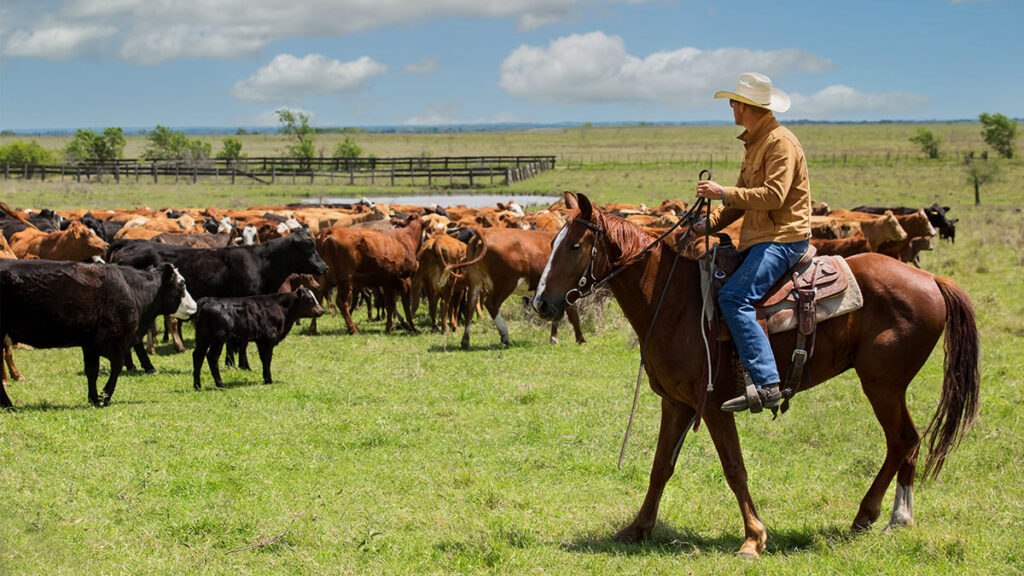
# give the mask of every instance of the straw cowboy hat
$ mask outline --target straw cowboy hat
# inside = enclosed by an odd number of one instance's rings
[[[714,94],[714,98],[727,98],[780,113],[789,110],[791,103],[790,97],[783,91],[773,87],[769,78],[761,73],[746,73],[741,75],[736,85],[735,92],[725,91],[720,91]]]

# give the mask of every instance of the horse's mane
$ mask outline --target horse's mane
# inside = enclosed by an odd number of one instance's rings
[[[639,256],[657,237],[645,231],[633,223],[621,217],[605,212],[600,212],[609,241],[617,248],[620,253],[618,258],[612,264],[618,264]]]

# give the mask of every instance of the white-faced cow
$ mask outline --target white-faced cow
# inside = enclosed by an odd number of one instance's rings
[[[172,314],[185,319],[195,312],[196,305],[186,289],[184,280],[171,264],[154,271],[144,271],[122,266],[34,260],[1,260],[0,269],[0,341],[9,336],[14,341],[40,348],[82,347],[89,400],[96,406],[109,404],[129,348],[149,321],[161,314]],[[100,356],[110,359],[111,370],[101,397],[97,390]],[[4,388],[0,385],[0,408],[12,408],[12,403]]]

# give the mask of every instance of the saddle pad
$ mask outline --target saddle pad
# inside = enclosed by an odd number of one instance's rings
[[[848,285],[844,291],[826,298],[816,300],[816,322],[819,323],[827,319],[846,314],[863,307],[863,298],[860,288],[845,259],[835,257],[832,262],[847,279]],[[767,327],[769,334],[777,333],[795,329],[797,325],[797,316],[796,303],[788,299],[764,309],[767,320]]]
[[[794,284],[792,270],[778,282],[756,306],[760,308],[770,308],[784,300],[796,301],[795,289],[807,289],[813,280],[816,287],[816,300],[820,301],[836,296],[845,291],[847,284],[847,277],[840,273],[838,262],[846,263],[841,256],[817,256],[798,270],[798,276]]]

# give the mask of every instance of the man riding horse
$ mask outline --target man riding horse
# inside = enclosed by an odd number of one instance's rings
[[[790,106],[790,98],[785,92],[773,87],[768,77],[755,72],[740,75],[735,91],[717,91],[714,98],[729,98],[736,124],[746,129],[738,138],[744,142],[745,150],[741,171],[736,186],[723,186],[711,180],[701,180],[697,186],[697,197],[723,201],[723,205],[712,212],[707,222],[698,222],[692,230],[698,234],[717,231],[743,217],[738,246],[744,261],[719,293],[719,307],[746,372],[744,378],[755,386],[763,408],[776,408],[781,402],[780,378],[768,337],[757,322],[754,306],[787,271],[797,263],[808,247],[811,230],[811,208],[810,187],[804,153],[798,139],[775,119],[773,112],[785,112]],[[722,410],[735,412],[748,409],[747,395],[741,395],[722,404]]]

